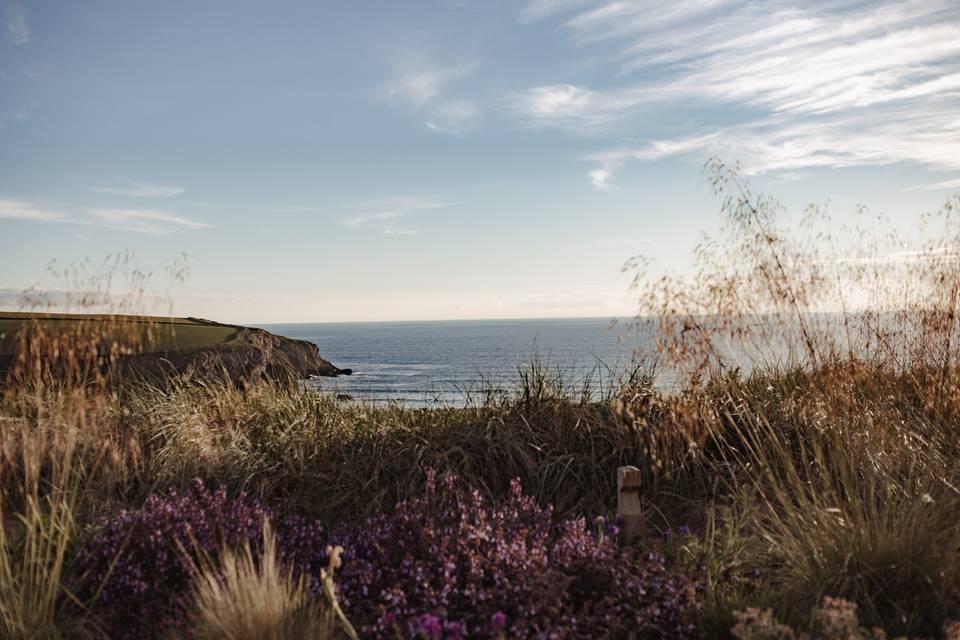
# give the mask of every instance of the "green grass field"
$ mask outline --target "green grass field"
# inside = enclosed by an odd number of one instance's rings
[[[18,312],[0,312],[0,355],[9,355],[15,347],[18,332],[28,329],[56,333],[97,328],[97,330],[116,334],[118,340],[133,338],[143,345],[146,352],[185,351],[215,346],[226,347],[239,343],[247,330],[241,327],[190,318],[83,314],[65,314]]]

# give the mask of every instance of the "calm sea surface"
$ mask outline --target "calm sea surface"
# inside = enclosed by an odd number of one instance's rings
[[[339,367],[353,369],[353,376],[314,379],[307,384],[325,391],[348,394],[357,399],[380,401],[394,400],[419,405],[440,401],[457,404],[463,403],[486,388],[509,390],[517,384],[519,370],[529,366],[536,356],[550,371],[559,372],[566,384],[579,387],[587,383],[598,393],[608,386],[612,379],[633,368],[649,345],[649,341],[622,322],[613,325],[608,319],[540,319],[536,320],[505,320],[359,323],[311,323],[262,325],[266,329],[281,335],[310,341],[317,344],[323,357]]]

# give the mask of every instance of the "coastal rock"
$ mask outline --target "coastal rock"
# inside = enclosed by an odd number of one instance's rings
[[[281,380],[306,379],[313,377],[332,377],[351,374],[351,370],[341,370],[321,356],[317,345],[308,341],[289,338],[270,333],[262,329],[240,328],[243,333],[232,345],[214,346],[186,351],[169,351],[137,356],[137,362],[132,364],[138,368],[150,368],[151,360],[165,361],[176,371],[191,377],[216,377],[223,374],[236,381],[250,381],[260,378]]]

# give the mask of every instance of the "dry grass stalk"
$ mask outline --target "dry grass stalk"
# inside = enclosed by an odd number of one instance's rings
[[[339,562],[339,554],[331,554],[331,568],[323,577],[325,601],[320,602],[310,596],[305,576],[295,577],[280,565],[277,557],[276,540],[268,522],[264,523],[263,550],[257,554],[248,545],[238,552],[231,549],[224,549],[218,562],[207,562],[205,566],[197,568],[193,591],[192,610],[189,620],[187,637],[197,640],[282,640],[296,638],[323,640],[342,637],[357,638],[337,604],[333,583],[334,562]]]

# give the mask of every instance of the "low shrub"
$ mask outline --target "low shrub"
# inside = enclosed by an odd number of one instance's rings
[[[540,508],[514,481],[508,499],[500,506],[489,505],[479,492],[457,493],[455,478],[447,475],[439,489],[431,476],[424,496],[398,504],[393,514],[375,517],[337,540],[347,549],[340,581],[351,617],[369,636],[446,638],[473,637],[591,637],[630,636],[681,638],[691,633],[698,600],[690,578],[667,567],[662,555],[637,549],[618,549],[614,532],[590,532],[584,519],[556,519],[551,508]]]
[[[455,478],[449,475],[438,485],[431,474],[423,496],[399,503],[393,512],[330,531],[316,521],[294,518],[276,520],[279,560],[308,584],[313,596],[321,595],[330,542],[344,546],[343,563],[337,579],[342,606],[363,637],[416,638],[629,636],[682,638],[692,634],[699,599],[692,579],[669,566],[662,554],[637,548],[618,548],[615,528],[592,532],[584,519],[558,519],[551,508],[542,508],[514,482],[508,500],[492,506],[477,492],[459,492]],[[103,583],[96,607],[107,627],[119,637],[143,634],[146,629],[175,629],[187,604],[193,556],[215,553],[223,544],[262,547],[262,523],[270,512],[244,496],[229,499],[223,490],[210,491],[198,484],[192,493],[152,496],[139,511],[121,513],[90,538],[82,555],[89,571],[87,591]]]
[[[77,593],[93,603],[92,610],[112,638],[142,638],[150,630],[157,634],[182,624],[184,607],[198,557],[215,558],[222,547],[239,547],[245,544],[261,545],[264,521],[270,517],[269,510],[242,495],[229,499],[225,489],[210,490],[198,481],[190,491],[150,495],[141,509],[120,512],[91,535],[81,550],[79,558],[83,578]]]

